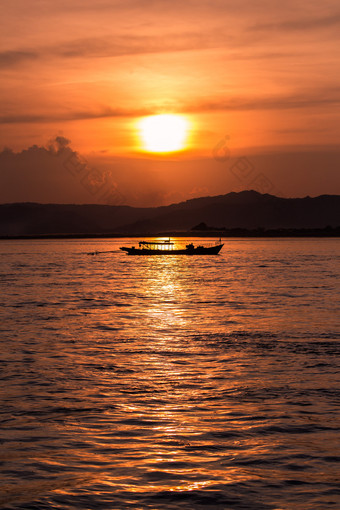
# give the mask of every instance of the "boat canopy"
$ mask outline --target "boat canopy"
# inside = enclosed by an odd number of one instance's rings
[[[162,245],[160,246],[169,245],[174,245],[175,243],[171,241],[170,242],[170,238],[169,240],[165,240],[156,242],[152,242],[144,241],[139,242],[139,246],[150,245]]]

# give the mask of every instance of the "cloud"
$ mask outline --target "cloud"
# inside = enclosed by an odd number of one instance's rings
[[[157,205],[166,199],[167,186],[162,186],[156,172],[149,170],[146,166],[143,170],[130,168],[130,163],[124,170],[111,161],[102,157],[100,161],[89,160],[74,150],[69,139],[60,135],[49,141],[45,147],[34,145],[19,152],[14,152],[10,149],[6,148],[0,151],[0,203],[22,202],[59,203],[65,204],[70,203],[94,203],[112,205],[123,205],[134,201]]]
[[[64,121],[69,121],[86,120],[106,118],[122,118],[139,117],[154,114],[156,109],[149,109],[145,108],[141,109],[124,109],[105,107],[104,108],[96,110],[65,112],[66,113],[46,114],[9,114],[0,116],[0,124],[11,124],[44,123],[50,123]]]
[[[71,140],[63,136],[58,135],[53,139],[49,142],[47,147],[48,151],[53,153],[54,154],[61,152],[68,148],[71,142]]]
[[[82,57],[92,58],[97,57],[114,57],[154,53],[179,52],[205,48],[214,48],[218,46],[218,42],[212,40],[209,34],[198,32],[177,32],[173,33],[167,33],[165,37],[161,35],[131,35],[113,36],[101,38],[87,38],[68,41],[49,50],[53,55],[69,58]]]
[[[45,60],[53,58],[70,59],[81,58],[85,59],[100,58],[115,58],[115,57],[190,51],[194,50],[222,48],[226,43],[226,39],[223,33],[212,38],[211,33],[193,32],[167,33],[165,37],[161,35],[129,35],[83,38],[62,41],[57,45],[37,48],[33,48],[29,50],[17,49],[0,52],[0,68],[12,67],[16,65],[24,64],[33,60]]]
[[[263,11],[262,16],[256,15],[259,20],[267,19],[268,21],[246,24],[251,18],[250,14],[241,22],[240,13],[234,18],[235,13],[231,4],[223,9],[223,3],[216,2],[209,11],[209,21],[199,31],[192,20],[186,24],[191,30],[180,25],[178,30],[169,30],[165,27],[164,33],[159,33],[159,27],[155,27],[154,24],[142,26],[136,30],[118,34],[105,28],[106,35],[61,40],[56,44],[27,48],[13,48],[0,52],[0,68],[18,66],[35,61],[49,61],[53,59],[80,59],[113,58],[128,56],[220,49],[225,48],[228,52],[228,57],[232,58],[230,50],[240,48],[247,48],[247,52],[238,55],[238,59],[252,58],[253,48],[262,42],[262,36],[267,32],[272,37],[272,31],[284,32],[299,31],[303,30],[307,31],[336,28],[340,25],[340,11],[332,14],[308,17],[300,13],[293,19],[284,19],[287,10],[283,9],[278,21],[273,21],[273,13]],[[277,58],[283,54],[279,51],[274,51],[271,57],[268,51],[268,58]],[[113,9],[111,3],[103,2],[103,8]],[[223,19],[227,16],[228,12],[233,12],[233,16],[225,20],[228,24],[223,23]],[[187,4],[184,19],[191,13]],[[164,11],[164,1],[156,5]],[[191,8],[192,12],[197,14],[197,6]],[[296,52],[291,52],[288,56],[296,56]],[[210,19],[215,8],[215,17]],[[280,12],[276,8],[275,17]],[[203,1],[200,6],[205,9]],[[114,6],[119,9],[124,6]],[[140,6],[138,1],[136,7]],[[252,7],[249,3],[248,9]]]
[[[336,105],[340,104],[340,92],[336,87],[325,88],[306,91],[303,90],[295,94],[287,95],[248,97],[230,97],[227,101],[224,97],[219,100],[208,101],[199,99],[193,103],[169,104],[168,108],[174,112],[186,114],[193,113],[265,110],[286,110],[291,109],[314,108]],[[61,113],[39,114],[18,114],[14,113],[0,116],[0,124],[14,124],[66,122],[71,121],[111,118],[137,118],[157,113],[155,106],[142,108],[135,108],[128,109],[114,108],[107,106],[96,110],[94,109]]]
[[[0,52],[0,68],[5,68],[14,66],[19,64],[38,59],[39,57],[39,53],[35,51],[13,50],[6,51]]]
[[[231,40],[221,33],[212,37],[208,34],[196,33],[189,33],[165,38],[146,36],[138,36],[111,38],[89,38],[66,41],[56,46],[44,48],[38,48],[27,51],[20,49],[0,52],[0,68],[4,69],[36,62],[49,61],[53,59],[64,59],[68,60],[75,59],[116,58],[124,56],[131,56],[203,50],[226,49],[228,61],[233,60],[276,59],[296,57],[298,52],[276,51],[255,51],[254,48],[247,52],[234,50],[242,45],[234,40],[230,48]]]
[[[5,148],[0,154],[0,202],[21,202],[25,201],[51,203],[55,202],[66,203],[106,203],[102,196],[111,194],[112,200],[114,195],[113,191],[117,190],[108,170],[99,170],[94,168],[75,151],[70,147],[70,140],[63,136],[57,136],[44,147],[34,145],[17,153]],[[118,192],[114,197],[118,201]]]
[[[231,98],[226,101],[223,97],[220,101],[198,101],[190,105],[183,106],[183,111],[190,113],[199,112],[230,111],[270,110],[284,110],[291,109],[312,108],[332,105],[336,105],[340,103],[340,90],[331,87],[323,89],[317,89],[310,91],[301,91],[300,93],[288,95],[267,96]]]
[[[301,17],[297,19],[289,19],[276,22],[260,23],[255,24],[250,27],[252,30],[259,31],[270,31],[274,30],[287,31],[303,31],[319,29],[328,29],[340,26],[340,13],[336,13],[327,16],[319,17]]]
[[[143,206],[163,205],[201,195],[215,195],[235,190],[248,189],[255,186],[253,180],[265,176],[276,189],[281,189],[284,195],[293,196],[317,195],[323,193],[340,193],[340,185],[338,175],[340,156],[339,147],[314,147],[312,151],[309,147],[279,148],[274,152],[263,149],[258,152],[245,154],[253,170],[250,176],[237,176],[232,169],[239,156],[233,154],[230,160],[222,162],[212,158],[189,160],[156,160],[140,158],[111,158],[100,154],[89,161],[74,150],[69,139],[63,136],[58,136],[48,142],[45,147],[34,145],[17,153],[7,149],[0,151],[0,203],[19,202],[61,203],[97,203],[115,205],[125,204]]]

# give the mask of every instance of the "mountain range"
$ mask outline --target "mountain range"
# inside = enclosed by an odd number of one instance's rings
[[[81,205],[22,203],[0,204],[0,236],[4,237],[46,235],[91,235],[154,235],[158,233],[191,231],[195,226],[202,226],[202,230],[209,230],[208,225],[212,225],[211,230],[226,229],[321,229],[340,226],[340,195],[323,195],[315,197],[293,198],[283,198],[251,191],[234,192],[223,195],[197,198],[166,206],[149,208],[140,208],[123,205],[97,205],[93,204]]]

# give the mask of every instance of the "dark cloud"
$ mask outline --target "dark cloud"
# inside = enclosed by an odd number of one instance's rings
[[[113,34],[97,37],[88,37],[72,39],[61,41],[56,45],[32,48],[28,49],[18,48],[0,52],[0,68],[17,66],[34,61],[49,61],[53,59],[84,59],[107,58],[176,52],[219,49],[223,48],[227,50],[229,59],[276,58],[296,56],[296,52],[269,51],[256,55],[253,48],[263,39],[257,37],[255,32],[306,30],[336,27],[340,24],[340,14],[336,13],[327,17],[307,18],[302,18],[290,20],[271,21],[263,23],[260,22],[252,25],[246,29],[242,27],[237,33],[231,25],[224,25],[219,21],[215,21],[214,26],[190,31],[186,30],[170,31],[160,35],[146,33],[142,34],[126,33],[122,35]],[[237,54],[232,54],[232,49],[236,50],[240,48],[244,50]]]
[[[181,104],[169,104],[168,107],[171,111],[179,113],[199,113],[225,111],[279,110],[310,108],[316,108],[327,106],[338,105],[340,102],[340,90],[334,87],[304,91],[292,95],[245,97],[231,97],[227,100],[223,98],[214,101],[198,100],[193,103]],[[51,114],[9,114],[0,116],[0,124],[51,123],[55,122],[85,120],[107,118],[134,118],[156,114],[155,107],[150,108],[146,107],[141,109],[124,109],[108,107],[104,107],[97,110],[88,110]]]
[[[34,145],[20,152],[15,152],[8,148],[3,149],[0,153],[0,203],[23,202],[56,203],[95,203],[113,205],[119,205],[136,202],[146,204],[158,205],[166,199],[167,187],[161,184],[156,171],[147,168],[139,169],[130,169],[130,160],[127,167],[125,159],[119,168],[115,162],[105,159],[105,164],[101,161],[91,161],[72,149],[70,139],[60,135],[49,141],[45,147]]]
[[[167,33],[165,37],[161,35],[134,35],[114,36],[102,38],[88,38],[70,41],[49,50],[54,55],[67,58],[85,57],[89,58],[102,57],[114,57],[154,53],[177,52],[187,51],[204,48],[214,48],[218,46],[218,38],[212,39],[210,34],[206,34],[201,32],[178,32],[176,33]]]
[[[301,17],[293,19],[281,20],[277,22],[259,23],[251,26],[251,30],[268,31],[278,30],[281,31],[301,31],[305,30],[326,29],[335,28],[340,26],[340,13],[336,12],[327,16],[311,17]]]
[[[34,145],[18,153],[5,148],[0,154],[0,203],[19,202],[64,203],[98,203],[116,205],[126,204],[144,206],[163,205],[202,195],[216,195],[233,191],[254,188],[254,183],[264,179],[275,189],[281,190],[283,196],[298,196],[326,194],[340,194],[339,168],[340,160],[340,152],[338,147],[302,147],[261,149],[255,153],[245,152],[241,155],[231,153],[230,159],[225,161],[214,159],[212,153],[210,158],[190,160],[166,160],[142,158],[112,158],[101,155],[96,159],[88,160],[73,150],[69,139],[59,135],[52,140],[44,147]],[[241,157],[245,157],[252,170],[250,176],[237,176],[233,170]]]
[[[182,37],[178,36],[172,37],[166,42],[164,38],[146,37],[128,37],[117,40],[102,38],[84,39],[69,41],[55,47],[37,49],[29,51],[17,50],[0,52],[0,68],[4,68],[19,66],[23,64],[55,58],[67,59],[80,58],[112,58],[132,55],[152,54],[189,51],[205,49],[228,48],[228,40],[223,35],[212,38],[208,35],[196,34],[188,34]],[[240,52],[228,50],[227,56],[228,60],[276,59],[287,58],[298,55],[296,53],[275,51],[277,52]],[[232,47],[240,46],[234,41]]]
[[[61,43],[56,46],[50,46],[42,48],[34,48],[28,51],[20,49],[0,52],[0,67],[5,68],[11,66],[19,65],[34,60],[44,60],[54,58],[68,59],[81,58],[110,58],[133,55],[153,54],[175,52],[182,52],[206,48],[211,49],[221,47],[226,44],[227,40],[223,33],[216,34],[213,38],[210,33],[194,32],[182,32],[180,33],[167,33],[166,37],[159,35],[132,35],[85,38],[69,40]]]
[[[63,136],[58,135],[53,139],[49,142],[47,147],[48,151],[54,153],[52,154],[57,154],[64,150],[68,148],[71,142],[71,140]]]
[[[42,115],[44,114],[11,114],[0,116],[0,124],[33,123],[48,123],[64,121],[68,121],[85,120],[105,118],[119,118],[138,117],[148,115],[154,113],[154,109],[135,109],[131,110],[107,107],[96,111],[92,110],[84,111],[79,111]]]
[[[115,183],[111,178],[109,171],[95,169],[75,151],[70,147],[70,140],[62,136],[57,136],[44,147],[34,145],[17,153],[7,149],[0,152],[0,202],[23,202],[28,201],[32,202],[89,203],[105,203],[105,200],[101,200],[99,191],[111,193],[112,197]]]
[[[197,112],[230,111],[270,110],[284,110],[291,109],[312,108],[332,105],[336,105],[340,103],[340,90],[332,87],[327,89],[318,89],[310,91],[302,91],[296,94],[275,96],[262,96],[251,98],[244,97],[240,98],[231,98],[227,100],[223,98],[219,101],[198,101],[190,105],[183,106],[183,111],[190,113]]]
[[[35,51],[11,50],[0,52],[0,68],[12,67],[26,62],[30,62],[39,58],[39,52]]]

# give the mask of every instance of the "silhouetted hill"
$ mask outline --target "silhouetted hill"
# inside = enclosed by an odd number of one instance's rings
[[[143,235],[169,231],[189,231],[193,226],[201,224],[212,225],[216,228],[235,229],[314,229],[340,226],[340,195],[324,195],[312,198],[281,198],[252,191],[245,191],[212,197],[203,197],[172,205],[153,208],[137,208],[126,206],[88,205],[68,205],[25,203],[7,204],[0,205],[0,236],[68,234],[128,234]]]
[[[116,228],[124,222],[134,222],[142,216],[151,217],[153,210],[146,208],[134,208],[127,206],[87,205],[40,204],[34,203],[17,203],[13,204],[6,204],[0,205],[0,235],[19,236],[17,235],[63,234],[112,233]]]

